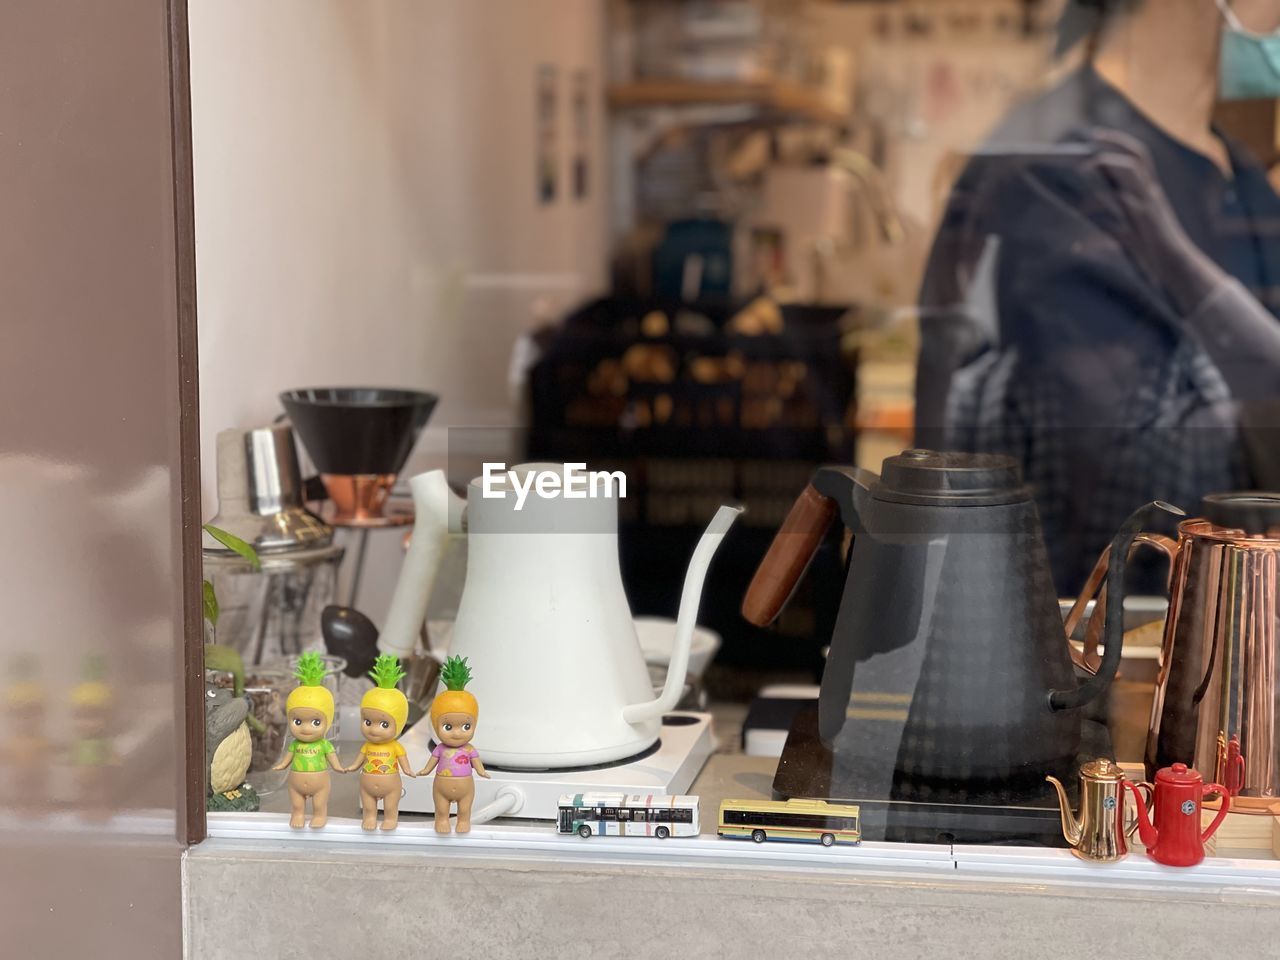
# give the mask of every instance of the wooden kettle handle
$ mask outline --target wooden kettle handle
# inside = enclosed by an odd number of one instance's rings
[[[810,483],[797,499],[762,560],[749,586],[741,608],[742,615],[748,622],[761,627],[767,626],[777,617],[791,596],[837,513],[836,501],[822,494]]]

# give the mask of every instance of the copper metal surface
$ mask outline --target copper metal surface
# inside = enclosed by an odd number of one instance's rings
[[[1064,621],[1064,630],[1068,638],[1073,637],[1088,606],[1088,602],[1096,596],[1095,608],[1088,621],[1082,651],[1078,652],[1072,648],[1071,654],[1074,664],[1091,674],[1095,674],[1100,664],[1100,658],[1097,651],[1105,621],[1107,601],[1105,581],[1110,557],[1109,544],[1101,554]],[[1171,571],[1178,544],[1171,538],[1159,534],[1140,532],[1134,539],[1130,554],[1140,545],[1150,546],[1161,552],[1169,559]]]
[[[331,499],[312,503],[307,506],[330,526],[357,529],[376,529],[388,527],[409,527],[405,534],[405,544],[406,548],[416,514],[411,499],[400,497],[391,497],[386,500],[379,516],[359,518],[338,518],[336,508]]]
[[[1276,710],[1277,686],[1277,563],[1280,558],[1280,537],[1247,535],[1197,519],[1180,523],[1171,582],[1171,593],[1147,743],[1147,771],[1177,761],[1204,772],[1206,778],[1229,786],[1233,811],[1267,813],[1280,799],[1280,728]]]
[[[383,515],[383,511],[397,478],[397,474],[322,474],[321,478],[334,506],[331,523],[341,526],[374,525]]]

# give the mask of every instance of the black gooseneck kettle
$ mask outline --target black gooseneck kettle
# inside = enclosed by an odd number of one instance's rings
[[[939,796],[960,782],[989,797],[1042,789],[1045,774],[1070,775],[1081,744],[1081,708],[1104,693],[1115,674],[1121,654],[1124,568],[1132,541],[1155,511],[1182,512],[1160,502],[1135,511],[1114,537],[1106,564],[1105,653],[1095,675],[1078,682],[1053,584],[1036,506],[1015,459],[997,455],[909,450],[885,460],[881,476],[851,467],[820,467],[792,509],[756,573],[743,603],[743,617],[762,627],[778,616],[836,513],[853,535],[845,586],[819,698],[817,732],[837,763],[891,779],[895,796]]]

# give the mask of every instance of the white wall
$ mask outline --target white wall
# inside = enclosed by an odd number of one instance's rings
[[[275,397],[282,388],[323,385],[401,385],[438,392],[443,399],[406,472],[443,465],[448,427],[514,424],[507,379],[511,345],[537,311],[558,313],[605,286],[607,241],[603,114],[603,0],[189,0],[195,178],[204,515],[215,513],[214,442],[218,430],[267,423],[281,411]],[[535,181],[535,73],[544,62],[560,68],[561,191],[555,204],[539,206]],[[571,131],[568,104],[572,70],[586,67],[594,80],[590,154],[593,185],[586,202],[568,198]],[[385,611],[399,560],[399,536],[374,534],[359,603],[378,622]]]
[[[598,84],[602,75],[603,5],[601,0],[227,0],[190,0],[205,514],[214,512],[213,445],[217,430],[266,422],[278,414],[277,391],[293,386],[359,384],[410,386],[436,391],[444,397],[416,460],[423,464],[441,445],[444,426],[512,423],[506,378],[511,342],[529,321],[539,298],[554,312],[603,287],[606,272],[601,99],[598,86],[592,106],[592,173],[597,179],[587,203],[566,198],[570,141],[568,92],[571,69],[586,66]],[[544,208],[535,201],[534,71],[543,62],[560,67],[562,172],[560,198]]]

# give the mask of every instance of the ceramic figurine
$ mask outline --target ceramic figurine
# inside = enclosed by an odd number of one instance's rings
[[[395,685],[406,675],[395,655],[385,654],[377,657],[369,674],[377,685],[363,696],[361,703],[361,731],[366,741],[360,751],[360,759],[343,769],[348,773],[363,768],[360,779],[360,795],[363,830],[374,830],[377,825],[378,800],[382,801],[384,810],[383,831],[396,830],[398,819],[398,807],[402,791],[401,770],[410,777],[414,776],[408,762],[406,751],[397,740],[408,718],[408,699]]]
[[[473,773],[489,778],[475,748],[470,745],[478,716],[478,704],[474,696],[464,689],[472,676],[465,657],[451,656],[441,670],[440,679],[447,689],[434,698],[430,711],[432,725],[438,742],[426,767],[419,771],[419,777],[436,771],[433,786],[433,800],[436,832],[446,834],[450,832],[449,817],[452,803],[457,805],[456,833],[468,833],[475,792]]]
[[[250,704],[246,697],[235,695],[232,689],[221,687],[208,688],[205,706],[206,740],[206,763],[208,768],[209,786],[207,809],[212,812],[225,811],[255,811],[259,809],[258,793],[245,781],[254,754],[249,724]]]
[[[205,648],[205,670],[230,674],[232,685],[231,690],[234,697],[241,698],[246,696],[245,676],[246,672],[242,656],[235,649],[215,643],[206,643]],[[253,735],[262,736],[266,731],[266,726],[259,718],[255,716],[251,709],[245,718]]]
[[[290,827],[303,828],[306,818],[306,802],[309,797],[312,803],[311,828],[318,829],[327,823],[327,806],[331,787],[329,769],[342,770],[335,748],[325,737],[332,724],[335,706],[332,694],[322,685],[326,668],[320,656],[312,651],[299,656],[295,673],[300,684],[286,698],[287,730],[293,737],[282,760],[272,769],[281,770],[289,766],[288,785],[291,802]]]

